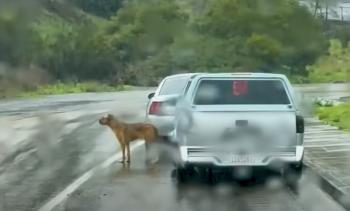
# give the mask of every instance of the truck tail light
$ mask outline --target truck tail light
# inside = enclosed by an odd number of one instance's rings
[[[150,107],[149,110],[149,114],[158,115],[162,114],[161,113],[161,107],[162,103],[161,102],[157,102],[156,101],[152,102]]]
[[[299,133],[304,133],[305,127],[304,118],[302,116],[298,115],[296,117],[296,132]]]

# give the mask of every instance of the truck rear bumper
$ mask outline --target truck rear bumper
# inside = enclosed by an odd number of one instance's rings
[[[183,164],[200,165],[208,165],[224,167],[245,166],[269,166],[275,164],[282,163],[286,164],[293,163],[298,163],[302,162],[304,153],[304,146],[298,146],[291,148],[282,148],[276,149],[272,152],[268,153],[237,154],[233,152],[218,153],[214,153],[211,148],[203,147],[198,147],[180,146],[180,154],[181,160]]]

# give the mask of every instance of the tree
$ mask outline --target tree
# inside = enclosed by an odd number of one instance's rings
[[[117,70],[116,68],[117,64],[112,53],[108,52],[108,49],[104,48],[102,35],[100,34],[101,28],[91,23],[79,24],[69,23],[58,17],[49,17],[33,25],[33,30],[36,34],[35,42],[38,47],[37,51],[34,54],[36,63],[40,66],[47,70],[54,79],[61,80],[104,80],[108,79],[112,80],[116,74]]]
[[[244,1],[234,0],[216,0],[206,14],[197,21],[196,27],[200,32],[223,39],[229,39],[233,37],[242,37],[245,41],[249,52],[240,56],[252,57],[261,61],[261,67],[266,67],[272,71],[272,69],[279,69],[283,66],[287,66],[294,73],[301,74],[305,73],[305,65],[313,62],[322,52],[326,46],[324,37],[322,35],[320,25],[305,8],[300,6],[296,1],[290,0],[283,1],[277,0],[267,0],[263,1],[259,0]]]
[[[130,1],[121,9],[119,11],[116,16],[111,19],[111,22],[106,31],[106,47],[113,51],[116,59],[122,62],[124,69],[128,69],[128,65],[137,66],[142,66],[144,61],[148,60],[153,57],[158,57],[158,54],[174,42],[174,40],[186,29],[186,15],[182,13],[179,6],[174,1],[168,0],[161,1],[153,0],[146,1]]]
[[[326,49],[326,43],[321,31],[321,27],[318,21],[314,19],[307,9],[301,6],[295,0],[252,0],[248,1],[234,0],[226,0],[206,1],[196,4],[192,2],[180,2],[152,0],[144,1],[133,0],[126,3],[112,19],[107,31],[106,46],[112,49],[118,60],[122,61],[124,69],[138,75],[155,78],[186,70],[191,71],[248,71],[257,70],[269,72],[283,72],[289,74],[307,75],[305,65],[310,64]],[[133,80],[137,76],[132,76]]]
[[[35,46],[32,45],[32,41],[33,35],[31,29],[31,25],[39,13],[35,2],[29,0],[27,1],[13,1],[5,0],[0,2],[0,62],[4,62],[13,65],[25,65],[31,62],[31,58],[30,53]]]
[[[16,66],[38,66],[47,71],[54,80],[99,80],[113,83],[120,80],[134,84],[155,84],[159,77],[180,72],[220,72],[249,71],[280,72],[291,75],[307,75],[306,65],[313,64],[315,60],[327,50],[327,43],[321,29],[321,22],[313,17],[306,7],[300,6],[296,0],[128,0],[64,0],[60,1],[42,0],[14,0],[27,6],[13,7],[15,1],[3,0],[0,4],[0,61]],[[41,4],[32,4],[28,7],[27,2],[40,2]],[[348,40],[344,34],[343,44]]]

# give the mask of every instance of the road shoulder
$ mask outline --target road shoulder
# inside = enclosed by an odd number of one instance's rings
[[[306,120],[307,124],[305,135],[305,157],[304,161],[307,166],[318,175],[320,176],[320,186],[330,195],[347,209],[350,209],[350,138],[350,134],[339,130],[335,127],[327,125],[315,118],[311,118]]]

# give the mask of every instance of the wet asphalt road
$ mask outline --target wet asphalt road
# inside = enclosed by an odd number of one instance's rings
[[[54,211],[65,211],[72,210],[76,211],[97,210],[102,211],[125,210],[159,210],[190,211],[199,210],[203,211],[220,210],[226,210],[249,211],[258,210],[275,211],[284,210],[288,211],[305,210],[311,211],[334,210],[344,210],[316,186],[313,182],[318,181],[311,175],[305,174],[298,195],[282,184],[282,180],[278,177],[271,178],[267,177],[267,181],[256,182],[252,181],[243,183],[232,180],[223,180],[214,185],[203,182],[198,183],[194,182],[180,185],[171,176],[172,166],[169,164],[161,164],[151,167],[147,167],[144,163],[144,150],[142,146],[134,150],[132,163],[129,165],[124,165],[116,162],[98,172],[88,181],[70,195],[68,199],[55,208]]]
[[[40,113],[68,113],[74,111],[78,111],[83,114],[73,121],[80,124],[68,133],[59,134],[60,141],[54,144],[46,143],[49,138],[56,137],[62,126],[53,119],[42,121],[38,132],[27,140],[25,147],[14,156],[2,163],[0,167],[0,210],[8,211],[43,210],[48,203],[55,204],[52,210],[58,211],[69,210],[75,211],[84,210],[90,211],[105,210],[211,210],[337,210],[343,209],[317,186],[317,177],[311,173],[306,172],[303,176],[299,193],[295,193],[283,185],[279,177],[270,177],[264,182],[252,182],[248,184],[242,184],[235,181],[227,181],[223,184],[211,185],[204,183],[179,186],[171,177],[172,165],[166,163],[157,165],[150,168],[144,164],[144,149],[141,145],[133,151],[132,162],[129,167],[113,161],[96,169],[96,167],[118,152],[118,147],[111,133],[106,129],[97,124],[96,120],[103,112],[110,111],[117,113],[127,113],[125,118],[131,121],[142,120],[148,91],[129,92],[112,94],[89,94],[49,97],[37,100],[9,101],[1,103],[1,116],[14,116],[20,119],[38,115]],[[71,184],[92,168],[95,168],[82,184]],[[73,190],[67,195],[61,194],[67,187]]]

